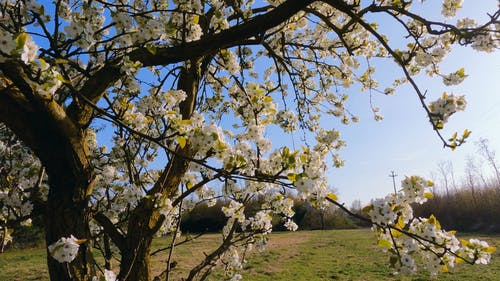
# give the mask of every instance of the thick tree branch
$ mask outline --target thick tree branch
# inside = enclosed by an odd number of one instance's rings
[[[230,28],[219,33],[208,36],[195,41],[190,42],[177,46],[159,47],[154,55],[145,48],[141,48],[131,52],[129,56],[131,60],[140,61],[144,66],[161,65],[165,65],[182,61],[195,57],[200,57],[211,53],[215,50],[227,48],[237,45],[246,39],[260,35],[290,19],[295,14],[305,8],[315,1],[309,0],[288,0],[265,14],[259,15],[244,23]]]
[[[121,250],[122,250],[125,244],[125,239],[122,233],[121,234],[118,230],[108,217],[101,213],[95,213],[94,218],[104,229],[106,233],[112,240],[115,245]]]
[[[127,56],[133,61],[137,61],[141,62],[143,66],[167,65],[205,56],[210,54],[218,50],[235,46],[245,42],[245,40],[252,37],[256,37],[281,24],[313,2],[312,0],[288,0],[267,13],[257,16],[242,24],[234,26],[219,33],[204,37],[199,40],[189,42],[176,46],[158,46],[155,54],[153,54],[145,48],[140,48],[130,52]],[[118,57],[93,74],[86,82],[80,90],[80,94],[86,96],[87,99],[95,103],[101,98],[105,90],[117,81],[123,75],[120,70],[120,63],[124,57]],[[74,122],[83,126],[87,126],[93,117],[91,108],[75,99],[69,107],[68,112]]]

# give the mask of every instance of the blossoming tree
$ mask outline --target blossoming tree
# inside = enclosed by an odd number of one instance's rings
[[[494,52],[499,46],[499,11],[492,11],[487,22],[477,23],[471,18],[452,19],[461,5],[462,0],[443,0],[441,21],[429,20],[422,16],[411,0],[316,0],[150,0],[53,0],[0,0],[0,120],[2,124],[0,185],[0,225],[2,245],[10,239],[10,230],[15,223],[28,223],[32,212],[44,213],[50,280],[95,280],[101,276],[107,280],[151,280],[150,259],[152,238],[159,234],[172,236],[171,254],[177,242],[180,215],[190,209],[183,204],[186,198],[211,203],[220,196],[229,202],[222,210],[227,217],[220,244],[185,276],[186,280],[204,280],[216,265],[223,267],[229,280],[238,280],[245,249],[264,245],[271,228],[271,215],[280,216],[288,229],[294,230],[292,200],[287,197],[293,192],[319,206],[338,203],[336,196],[328,190],[325,175],[328,161],[339,167],[343,163],[336,153],[344,144],[332,122],[322,123],[319,118],[331,118],[346,124],[358,121],[345,107],[347,89],[352,85],[361,85],[361,89],[391,95],[400,84],[410,83],[427,114],[431,125],[446,146],[454,148],[464,142],[470,131],[449,138],[442,136],[440,130],[452,114],[465,108],[464,97],[446,93],[427,103],[425,92],[413,79],[421,72],[442,79],[445,85],[459,84],[466,76],[463,69],[443,74],[438,66],[454,44],[465,45],[483,52]],[[413,218],[410,204],[423,202],[432,196],[426,189],[432,184],[414,175],[403,180],[401,192],[376,201],[366,208],[367,218],[373,224],[381,245],[392,252],[391,264],[398,270],[409,273],[422,269],[434,273],[461,262],[487,263],[493,248],[478,240],[458,241],[453,233],[442,230],[436,218]],[[379,87],[371,61],[391,59],[400,71],[388,87]],[[266,137],[270,131],[286,134],[304,131],[305,141],[301,149],[289,148]],[[391,42],[373,18],[381,17],[400,27],[404,44]],[[259,211],[251,216],[244,212],[245,204],[257,196],[265,198]],[[93,247],[101,249],[105,260],[105,267],[97,267],[91,251]],[[110,262],[113,247],[117,249],[120,266],[113,269]],[[171,271],[169,258],[162,276],[167,279]],[[376,119],[382,118],[374,109]]]

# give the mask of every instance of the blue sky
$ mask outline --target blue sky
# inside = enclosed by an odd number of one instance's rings
[[[500,56],[498,52],[491,54],[479,53],[469,48],[457,47],[446,58],[442,66],[443,72],[451,72],[463,67],[469,76],[462,84],[451,87],[442,86],[441,79],[424,76],[417,79],[422,90],[428,90],[430,101],[438,97],[444,91],[465,96],[468,103],[466,110],[453,115],[442,131],[446,138],[456,131],[461,132],[468,128],[472,133],[467,143],[453,151],[444,148],[438,136],[434,133],[414,92],[408,87],[400,87],[394,96],[373,95],[373,100],[376,106],[380,107],[384,120],[376,123],[371,112],[368,95],[354,90],[350,92],[351,111],[360,116],[360,123],[340,128],[347,145],[341,152],[341,156],[347,161],[342,169],[330,169],[329,174],[330,185],[338,191],[340,200],[348,205],[354,200],[359,199],[366,204],[370,199],[384,196],[393,190],[392,181],[389,175],[393,169],[397,175],[396,180],[397,184],[407,175],[418,175],[431,178],[432,172],[436,172],[438,163],[451,160],[458,182],[462,178],[467,157],[472,156],[480,160],[475,143],[480,137],[489,139],[490,149],[497,151],[500,157],[500,89]],[[499,7],[496,0],[466,1],[459,16],[467,16],[485,21],[485,12],[493,12]],[[423,14],[438,19],[440,9],[427,7]],[[393,66],[377,69],[379,73],[398,71]]]

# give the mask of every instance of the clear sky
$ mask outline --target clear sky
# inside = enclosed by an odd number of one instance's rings
[[[451,87],[444,86],[439,78],[422,77],[418,79],[421,89],[429,92],[429,101],[433,100],[444,91],[460,95],[464,94],[468,103],[465,111],[453,115],[442,131],[446,138],[456,131],[461,132],[466,128],[472,131],[468,142],[454,151],[443,148],[442,143],[431,127],[419,102],[415,93],[408,87],[399,88],[394,96],[373,95],[373,101],[381,110],[384,120],[376,123],[370,110],[368,94],[350,91],[350,111],[360,116],[360,123],[340,128],[347,145],[341,152],[341,156],[347,161],[342,169],[330,169],[329,174],[330,184],[338,191],[340,200],[349,206],[353,200],[359,199],[366,204],[370,199],[384,196],[393,190],[392,178],[388,176],[393,169],[397,175],[396,179],[397,187],[405,175],[419,175],[432,179],[432,172],[436,173],[438,163],[451,160],[458,182],[463,176],[467,157],[472,156],[479,160],[475,143],[480,137],[489,139],[490,148],[496,151],[500,162],[500,53],[487,54],[477,52],[469,48],[456,47],[442,65],[442,70],[452,72],[464,67],[469,76],[462,84]],[[486,20],[486,12],[494,12],[498,7],[498,1],[494,0],[469,1],[464,2],[463,9],[459,15]],[[438,4],[436,9],[426,8],[424,15],[430,14],[434,18],[439,17],[440,8]],[[398,71],[393,66],[376,70],[380,73]]]

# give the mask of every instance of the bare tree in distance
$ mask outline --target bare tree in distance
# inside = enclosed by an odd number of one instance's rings
[[[469,155],[466,159],[465,174],[465,185],[470,189],[472,197],[472,202],[474,206],[477,205],[476,194],[478,186],[476,185],[477,179],[476,175],[478,170],[473,157]]]
[[[495,151],[490,148],[488,139],[484,138],[480,138],[476,143],[479,149],[478,149],[480,154],[485,158],[492,169],[496,178],[496,186],[499,190],[500,188],[500,171],[497,164],[495,155]]]
[[[456,188],[454,176],[454,172],[453,163],[450,161],[442,161],[437,164],[437,172],[438,172],[442,187],[444,187],[447,196],[451,195],[450,194],[450,189],[456,190]]]

